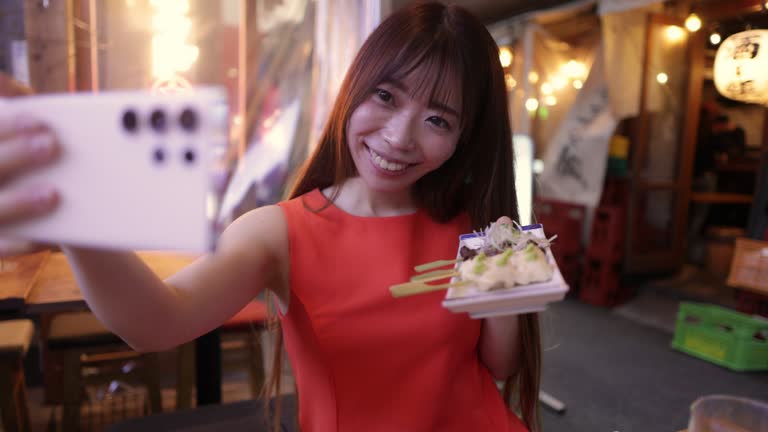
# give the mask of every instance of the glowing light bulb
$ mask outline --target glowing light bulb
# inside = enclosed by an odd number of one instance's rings
[[[541,90],[542,94],[547,95],[548,95],[552,94],[553,90],[553,88],[551,84],[547,82],[546,82],[541,85]]]
[[[712,45],[717,45],[721,42],[722,38],[720,34],[716,32],[714,32],[710,35],[709,40]]]
[[[550,106],[555,106],[557,103],[557,98],[553,95],[548,95],[550,96],[546,96],[544,100],[545,105]]]
[[[586,75],[586,65],[583,63],[575,60],[571,60],[562,66],[562,71],[564,75],[570,78],[578,78],[582,77]]]
[[[513,60],[513,55],[510,49],[506,47],[502,47],[499,51],[499,57],[502,67],[506,68],[510,66]]]
[[[691,13],[685,21],[685,25],[687,29],[691,32],[695,32],[702,28],[702,22],[700,18],[695,13]]]
[[[583,82],[580,80],[574,80],[572,84],[575,89],[581,89],[583,86]]]
[[[678,26],[671,25],[666,27],[665,32],[666,37],[668,41],[672,42],[676,42],[682,40],[685,36],[685,32],[682,28]]]
[[[515,88],[517,84],[516,81],[511,74],[507,73],[506,75],[505,73],[505,80],[506,86],[508,90],[511,90]]]
[[[552,85],[555,90],[561,90],[568,84],[568,80],[560,76],[556,76],[552,78]]]
[[[534,84],[538,83],[539,79],[539,76],[537,72],[535,71],[531,71],[528,76],[529,81]]]
[[[662,85],[667,83],[669,78],[667,74],[663,72],[657,74],[656,78],[658,83],[662,84]]]
[[[533,98],[530,98],[526,100],[525,106],[528,111],[532,112],[537,110],[539,106],[539,103],[537,99]]]

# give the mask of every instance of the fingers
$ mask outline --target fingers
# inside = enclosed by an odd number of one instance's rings
[[[35,167],[41,166],[55,160],[59,153],[55,138],[49,132],[39,132],[32,134],[27,134],[17,135],[0,143],[0,179],[6,179]]]
[[[28,115],[7,115],[2,112],[2,107],[0,104],[0,140],[11,138],[18,135],[29,134],[45,130],[45,126],[43,123]]]
[[[37,186],[18,189],[11,189],[7,188],[0,190],[0,224],[10,223],[45,214],[53,210],[57,206],[59,199],[57,192],[51,188]]]
[[[31,253],[47,248],[46,246],[32,243],[27,241],[5,238],[0,238],[0,257],[7,257]]]

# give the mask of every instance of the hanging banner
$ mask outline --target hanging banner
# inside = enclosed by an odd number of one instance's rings
[[[552,140],[547,146],[544,161],[544,170],[540,176],[539,193],[542,197],[567,202],[581,204],[587,207],[594,207],[598,204],[602,191],[610,139],[617,125],[617,118],[613,115],[609,101],[607,85],[604,74],[602,44],[597,49],[596,57],[586,82]]]

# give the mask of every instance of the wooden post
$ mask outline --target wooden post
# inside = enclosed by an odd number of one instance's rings
[[[24,6],[25,35],[28,42],[29,67],[31,87],[38,93],[48,93],[65,92],[69,90],[69,72],[71,68],[69,62],[73,61],[69,54],[69,44],[67,24],[67,15],[70,1],[52,1],[43,3],[37,0],[25,0]]]

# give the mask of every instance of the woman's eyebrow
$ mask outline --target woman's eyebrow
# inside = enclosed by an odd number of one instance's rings
[[[435,100],[431,100],[429,104],[429,108],[447,113],[456,117],[459,118],[458,110],[448,105]],[[408,94],[411,92],[406,85],[401,82],[397,80],[390,79],[383,82],[390,85],[402,92]]]

